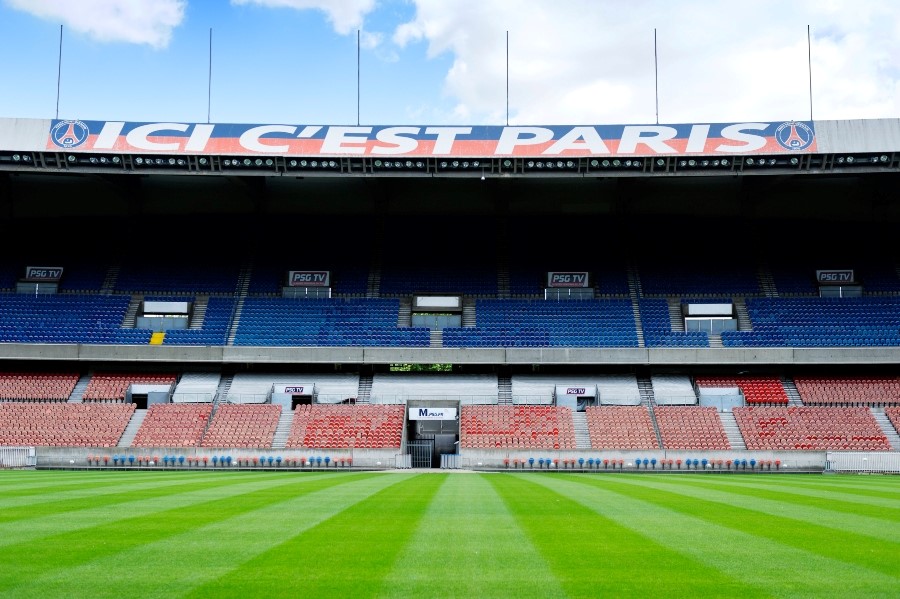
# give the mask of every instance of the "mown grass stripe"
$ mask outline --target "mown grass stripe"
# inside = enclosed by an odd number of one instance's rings
[[[456,474],[448,476],[436,494],[419,526],[384,582],[378,597],[476,597],[480,599],[536,596],[542,598],[565,597],[564,591],[544,560],[519,527],[505,504],[484,477],[496,475]]]
[[[321,597],[357,598],[374,596],[398,555],[418,525],[446,474],[411,475],[390,473],[388,476],[404,477],[396,483],[347,508],[329,519],[255,557],[227,575],[193,590],[188,597],[240,597]]]
[[[118,485],[97,488],[92,483],[78,490],[72,490],[56,493],[47,493],[38,497],[18,497],[14,505],[4,506],[0,512],[0,525],[22,520],[33,519],[91,508],[112,507],[117,504],[146,498],[159,497],[202,488],[211,488],[233,484],[226,478],[215,476],[200,478],[187,475],[177,478],[137,483],[120,480]]]
[[[725,479],[721,477],[707,477],[703,479],[686,480],[675,476],[654,476],[653,479],[664,484],[687,485],[692,488],[708,490],[711,494],[705,495],[712,500],[716,497],[715,492],[720,492],[747,497],[750,501],[743,503],[745,507],[758,506],[762,512],[767,500],[772,500],[801,506],[809,518],[817,522],[819,517],[828,516],[827,512],[840,512],[853,517],[864,517],[884,521],[900,522],[900,494],[896,495],[894,501],[882,500],[889,505],[876,506],[858,502],[849,502],[839,498],[846,496],[841,493],[828,493],[810,494],[802,490],[796,491],[788,484],[776,486],[751,486],[736,483],[733,479]],[[861,526],[854,526],[853,529],[861,529]],[[762,501],[753,501],[754,498]]]
[[[871,508],[872,514],[858,514],[841,510],[831,510],[820,505],[824,500],[820,498],[809,499],[797,496],[786,496],[777,492],[762,491],[748,495],[742,487],[731,489],[726,480],[716,485],[707,480],[686,481],[676,476],[651,476],[623,479],[644,486],[676,493],[733,508],[740,508],[754,512],[762,516],[774,516],[818,526],[822,526],[891,542],[898,542],[900,527],[895,518],[879,515],[876,508]]]
[[[694,513],[670,509],[667,505],[623,494],[619,475],[565,475],[560,477],[535,478],[536,482],[549,487],[580,503],[584,509],[593,511],[670,549],[685,554],[754,588],[755,593],[775,597],[871,597],[888,596],[890,590],[896,588],[896,579],[855,565],[832,559],[747,532],[710,522],[698,514],[706,507],[698,504]],[[650,561],[640,565],[636,572],[657,571],[655,563]],[[711,595],[720,597],[743,596],[723,589]]]
[[[890,497],[896,490],[896,486],[888,482],[884,484],[870,482],[874,479],[866,476],[867,482],[862,482],[861,475],[837,474],[824,476],[819,474],[751,474],[747,477],[759,477],[764,480],[776,481],[782,478],[789,478],[793,486],[812,488],[827,491],[837,491],[867,497]],[[890,481],[890,477],[879,477],[886,481]]]
[[[190,504],[152,514],[132,513],[129,518],[43,538],[39,541],[10,546],[0,553],[0,561],[17,559],[17,572],[0,572],[0,590],[8,590],[20,581],[57,570],[62,571],[105,556],[114,555],[125,550],[162,539],[215,522],[225,517],[231,517],[281,500],[285,492],[303,493],[313,488],[320,488],[340,483],[340,478],[332,476],[309,479],[295,476],[286,476],[273,485],[271,480],[258,484],[242,481],[233,485],[232,489],[239,492],[223,497],[224,490],[213,489],[204,497],[199,496]]]
[[[11,471],[0,471],[0,498],[6,498],[57,489],[61,490],[69,486],[80,486],[86,483],[92,483],[105,480],[107,484],[116,484],[114,475],[108,472],[54,471],[27,471],[24,476],[20,472],[18,476],[13,475]],[[145,474],[158,475],[155,472]]]
[[[146,543],[61,571],[48,572],[16,588],[17,596],[25,598],[70,597],[80,588],[86,588],[91,599],[120,599],[124,597],[181,597],[197,587],[226,575],[251,559],[292,537],[313,527],[402,479],[377,473],[352,473],[329,478],[334,484],[323,486],[323,478],[299,491],[292,487],[281,487],[272,490],[282,495],[281,501],[275,501],[235,515],[228,515],[214,522],[153,542]],[[304,559],[294,565],[302,568]],[[92,581],[88,587],[83,586],[84,581]]]
[[[698,477],[692,477],[686,480],[702,482],[727,484],[731,488],[740,488],[766,490],[813,498],[826,498],[845,503],[852,509],[856,506],[869,506],[892,510],[900,510],[900,484],[892,491],[876,497],[851,494],[845,492],[794,484],[794,479],[788,476],[782,475],[777,479],[770,478],[760,479],[753,477],[742,478],[702,475]]]
[[[5,553],[3,547],[19,544],[33,544],[45,538],[65,533],[72,533],[97,526],[106,525],[133,518],[137,515],[150,515],[191,505],[218,497],[225,497],[268,486],[274,487],[289,482],[289,475],[249,473],[223,473],[218,479],[221,484],[202,483],[195,485],[183,485],[172,489],[172,493],[161,497],[143,498],[117,504],[113,510],[106,506],[93,507],[77,511],[52,514],[38,519],[0,524],[0,554]]]
[[[896,577],[900,574],[900,546],[897,542],[851,532],[851,527],[842,523],[842,515],[831,512],[828,518],[817,523],[804,516],[802,509],[783,502],[778,507],[785,516],[778,515],[774,506],[768,506],[772,511],[763,513],[756,504],[745,508],[746,498],[722,493],[715,501],[708,498],[716,494],[711,491],[698,492],[684,488],[675,490],[661,483],[654,482],[654,477],[638,475],[621,475],[605,478],[605,486],[623,495],[657,504],[670,510],[699,517],[709,522],[772,540],[832,559],[855,564],[861,567]],[[893,539],[900,538],[894,528]],[[883,527],[894,526],[888,522],[884,522]]]
[[[691,597],[724,596],[759,597],[767,595],[754,587],[731,577],[697,559],[662,545],[649,536],[638,533],[558,493],[553,483],[560,478],[554,475],[513,475],[494,476],[488,479],[552,570],[570,597],[627,596],[653,597],[668,596]]]

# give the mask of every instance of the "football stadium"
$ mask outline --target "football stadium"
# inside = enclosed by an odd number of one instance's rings
[[[580,126],[346,126],[0,119],[0,351],[0,519],[2,596],[595,596],[896,596],[900,583],[900,480],[900,465],[900,201],[900,119]]]

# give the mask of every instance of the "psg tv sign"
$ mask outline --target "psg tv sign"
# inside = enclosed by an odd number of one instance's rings
[[[254,125],[164,122],[140,123],[107,121],[53,120],[47,133],[46,149],[68,151],[309,156],[444,157],[496,157],[537,156],[555,157],[608,156],[651,156],[673,154],[738,154],[815,152],[817,144],[813,121],[719,123],[711,124],[559,126],[337,126],[270,124]]]

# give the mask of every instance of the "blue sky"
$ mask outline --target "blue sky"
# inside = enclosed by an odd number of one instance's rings
[[[210,115],[211,122],[393,125],[406,124],[602,124],[653,123],[658,117],[661,123],[772,121],[810,118],[807,24],[811,28],[813,111],[815,119],[900,118],[900,3],[893,0],[759,0],[751,4],[705,0],[634,0],[627,4],[602,0],[139,0],[0,0],[0,50],[3,54],[0,117],[49,118],[56,116],[59,33],[64,28],[58,117],[87,120],[207,122],[210,28],[213,38]],[[357,31],[361,39],[357,83]],[[654,28],[657,32],[657,57],[654,61]]]

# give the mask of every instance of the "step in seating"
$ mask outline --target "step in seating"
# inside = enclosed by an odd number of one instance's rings
[[[177,404],[169,403],[167,404],[154,404],[150,406],[140,428],[131,444],[132,447],[196,447],[200,445],[201,439],[209,421],[212,410],[212,403],[189,403]]]
[[[18,400],[23,401],[66,401],[73,391],[79,379],[79,375],[75,373],[44,373],[4,372],[0,375],[0,401]]]
[[[129,387],[134,384],[163,385],[174,385],[177,378],[175,374],[159,373],[93,373],[83,395],[83,401],[124,401]]]
[[[208,429],[201,442],[201,447],[224,448],[268,448],[272,446],[275,432],[282,409],[280,405],[268,404],[223,404],[216,410]]]
[[[795,376],[794,380],[804,405],[815,406],[879,406],[900,405],[900,378],[893,376],[868,376],[846,377],[810,376]]]
[[[728,438],[716,408],[699,406],[659,406],[654,410],[664,449],[685,449],[722,450],[731,448]]]
[[[116,447],[134,411],[134,404],[113,403],[19,402],[0,403],[0,445],[68,447]]]
[[[885,409],[885,414],[890,422],[898,433],[900,435],[900,407],[890,407]]]
[[[285,448],[306,448],[329,449],[345,448],[354,449],[387,448],[400,448],[403,430],[405,405],[384,405],[356,404],[352,405],[315,404],[296,406],[291,428]]]
[[[780,378],[776,376],[757,376],[695,376],[695,384],[699,387],[716,387],[720,388],[735,387],[740,388],[747,405],[769,405],[773,404],[788,405],[789,399]]]
[[[643,406],[603,406],[601,407],[587,407],[586,414],[592,449],[659,449],[658,443],[648,409]]]
[[[572,411],[567,407],[547,406],[471,405],[465,405],[461,407],[460,424],[460,448],[471,449],[475,448],[534,449],[576,449]]]
[[[748,449],[755,450],[839,450],[862,451],[891,451],[890,443],[867,407],[804,407],[751,407],[735,408],[733,412]]]

